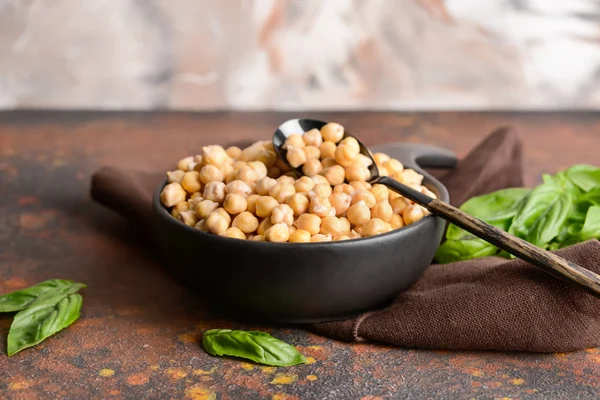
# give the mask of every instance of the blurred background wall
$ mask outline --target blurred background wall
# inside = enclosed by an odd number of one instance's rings
[[[0,0],[0,108],[143,109],[283,109],[365,109],[426,110],[453,109],[600,109],[600,1],[594,0]]]

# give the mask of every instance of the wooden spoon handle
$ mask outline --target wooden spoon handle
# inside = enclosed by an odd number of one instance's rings
[[[505,251],[540,268],[546,272],[564,281],[574,284],[600,298],[600,275],[586,269],[555,254],[543,249],[472,216],[449,204],[437,199],[432,198],[388,177],[384,177],[377,181],[407,198],[426,208],[433,213],[463,229]]]

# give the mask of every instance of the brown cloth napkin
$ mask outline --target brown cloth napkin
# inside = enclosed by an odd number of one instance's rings
[[[548,352],[562,352],[600,346],[600,300],[581,290],[568,285],[525,262],[494,257],[479,259],[442,265],[431,265],[415,285],[402,294],[386,309],[373,311],[349,320],[310,325],[305,328],[329,337],[346,341],[371,341],[411,348]],[[473,196],[508,187],[522,186],[522,159],[521,144],[514,132],[502,128],[493,132],[464,158],[459,163],[457,167],[441,177],[441,181],[448,187],[453,204],[458,205]],[[132,222],[152,241],[151,197],[156,186],[165,175],[161,172],[135,172],[106,167],[93,174],[91,192],[95,200],[114,210]],[[594,240],[557,251],[562,256],[595,272],[600,272],[600,242]]]

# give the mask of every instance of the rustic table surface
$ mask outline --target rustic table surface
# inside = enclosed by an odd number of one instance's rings
[[[149,250],[143,248],[128,225],[114,213],[93,202],[89,195],[90,175],[104,164],[140,169],[166,170],[178,159],[197,152],[201,145],[252,139],[267,139],[282,120],[297,116],[290,113],[120,113],[116,112],[0,112],[0,294],[57,277],[85,282],[83,314],[75,324],[39,345],[9,358],[4,353],[11,315],[0,316],[0,398],[17,399],[54,398],[77,399],[257,399],[360,399],[403,398],[410,399],[473,398],[481,399],[594,398],[600,397],[600,349],[592,349],[566,354],[529,354],[408,350],[368,344],[350,345],[298,330],[272,329],[272,334],[297,346],[310,359],[308,364],[290,368],[266,367],[208,356],[198,343],[203,330],[216,327],[245,327],[209,315],[187,289],[174,282],[155,262]],[[495,127],[509,125],[517,128],[524,143],[527,186],[539,181],[541,172],[553,173],[572,164],[582,162],[598,164],[600,147],[600,114],[588,113],[312,113],[315,117],[341,122],[370,145],[395,141],[421,142],[451,148],[461,157]]]

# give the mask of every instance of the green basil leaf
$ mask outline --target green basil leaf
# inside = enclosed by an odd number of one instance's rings
[[[265,332],[222,329],[214,329],[206,332],[203,335],[202,341],[204,349],[210,354],[214,356],[230,356],[248,359],[258,363],[275,366],[288,366],[300,364],[306,362],[306,358],[301,354],[292,346],[276,338]]]
[[[509,229],[509,232],[531,243],[544,248],[556,237],[560,234],[566,222],[572,207],[573,200],[570,194],[554,181],[549,181],[540,185],[533,189],[516,214]]]
[[[585,241],[591,239],[600,239],[600,206],[591,206],[588,211],[586,218],[580,233],[581,241]]]
[[[579,171],[568,173],[568,179],[585,192],[589,192],[593,189],[600,188],[600,169],[597,169],[593,171]]]
[[[511,220],[514,216],[524,198],[530,193],[530,189],[522,188],[510,188],[501,190],[484,195],[473,197],[461,205],[460,209],[465,212],[497,227],[504,230],[508,229]],[[454,240],[462,239],[473,235],[450,223],[446,235],[447,239]]]
[[[82,296],[76,293],[70,293],[72,289],[67,289],[54,291],[43,294],[39,297],[24,310],[20,311],[16,314],[9,330],[7,352],[9,357],[26,348],[34,346],[70,325],[79,318],[82,304]]]
[[[85,285],[68,280],[52,279],[40,283],[25,289],[19,290],[0,296],[0,312],[10,312],[19,311],[25,309],[41,295],[49,291],[60,290],[64,290],[70,288],[75,289],[73,293],[86,286]]]
[[[444,264],[459,261],[494,255],[498,249],[493,245],[479,238],[473,238],[471,239],[447,240],[441,244],[436,253],[435,257],[435,261],[440,264]]]

